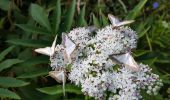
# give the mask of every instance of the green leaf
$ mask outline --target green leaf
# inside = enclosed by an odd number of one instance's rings
[[[0,9],[7,11],[8,11],[10,5],[10,1],[8,0],[0,0]]]
[[[22,99],[14,92],[10,91],[7,89],[0,88],[0,96],[1,98],[5,98],[18,99]]]
[[[141,12],[142,9],[147,1],[148,0],[140,0],[140,1],[135,7],[134,9],[133,7],[133,10],[129,12],[129,13],[126,17],[126,19],[131,19],[131,20],[136,18]]]
[[[29,67],[39,64],[47,64],[49,62],[49,58],[48,57],[40,56],[38,57],[33,57],[30,59],[28,59],[22,63],[21,63],[16,66],[25,67]]]
[[[59,94],[63,93],[62,85],[55,85],[57,86],[45,87],[41,88],[37,88],[37,90],[43,93],[49,94],[52,95]],[[82,93],[79,87],[73,85],[67,84],[66,83],[65,90],[65,91],[71,93],[82,94]]]
[[[44,9],[40,6],[36,4],[31,4],[30,11],[30,13],[33,19],[41,25],[47,28],[47,30],[51,32],[51,28],[48,18],[47,14],[48,15]]]
[[[155,58],[142,60],[142,63],[147,64],[147,65],[151,66],[156,62],[157,58],[156,56]]]
[[[100,27],[100,24],[98,19],[96,18],[94,14],[93,15],[93,23],[96,27]]]
[[[40,40],[24,39],[13,39],[11,40],[7,40],[8,43],[12,43],[12,44],[24,46],[33,47],[41,47],[50,46],[51,45],[48,41]]]
[[[0,53],[0,61],[2,61],[8,53],[12,51],[15,46],[11,46],[9,47]]]
[[[80,26],[86,26],[87,24],[86,20],[85,19],[85,10],[86,6],[82,6],[84,7],[82,8],[78,17],[77,25]]]
[[[25,86],[29,84],[29,82],[24,82],[26,81],[19,80],[15,78],[9,77],[0,77],[0,86],[7,87],[18,87]]]
[[[49,71],[48,70],[44,68],[39,68],[41,69],[37,70],[29,72],[29,71],[24,73],[24,74],[19,75],[17,78],[34,78],[40,76],[47,75]]]
[[[147,50],[135,50],[133,53],[135,57],[138,57],[143,55],[151,51]]]
[[[105,26],[109,24],[107,18],[102,12],[101,10],[100,12],[101,18],[103,26]]]
[[[54,32],[56,35],[60,24],[61,18],[61,2],[60,4],[61,0],[56,0],[56,6],[54,10],[54,14],[53,19],[54,26],[53,30],[54,28]]]
[[[8,59],[0,63],[0,71],[4,70],[5,69],[9,68],[16,64],[23,62],[22,60],[16,59]]]
[[[69,31],[72,25],[75,11],[76,5],[76,0],[73,0],[72,3],[68,9],[65,15],[63,27],[62,26],[63,30],[64,31]]]
[[[51,33],[45,29],[36,27],[32,25],[24,24],[17,24],[15,25],[27,32],[39,34],[51,35]]]

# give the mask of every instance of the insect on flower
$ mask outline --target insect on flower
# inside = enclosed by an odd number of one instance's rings
[[[49,75],[53,78],[58,82],[61,83],[62,81],[63,85],[63,93],[65,96],[65,90],[66,76],[66,72],[64,70],[60,70],[58,71],[51,71],[50,70]]]
[[[110,55],[110,57],[113,62],[114,63],[119,65],[123,65],[127,67],[133,71],[138,71],[139,69],[139,67],[137,63],[134,59],[130,53],[131,52],[126,52],[128,53],[118,54]]]
[[[57,35],[56,35],[51,47],[48,47],[35,49],[35,52],[49,56],[51,56],[55,53],[55,49],[56,43]]]
[[[62,44],[64,45],[65,49],[65,56],[68,62],[71,63],[71,55],[73,51],[74,51],[76,47],[75,43],[73,43],[73,41],[64,33],[62,33]]]
[[[113,26],[113,28],[115,28],[125,25],[129,24],[134,22],[134,20],[129,20],[121,21],[113,15],[112,14],[108,14],[108,17],[110,21]]]

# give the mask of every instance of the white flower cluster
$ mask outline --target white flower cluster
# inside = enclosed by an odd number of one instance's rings
[[[84,94],[95,98],[96,99],[103,100],[107,99],[112,100],[137,100],[142,98],[142,95],[140,94],[141,90],[145,90],[147,94],[152,94],[156,95],[162,84],[161,80],[160,80],[158,75],[152,73],[150,68],[146,65],[136,63],[131,54],[131,50],[136,48],[137,40],[137,35],[135,31],[128,27],[122,26],[134,21],[128,21],[120,22],[112,16],[110,14],[109,18],[110,17],[112,24],[96,31],[94,27],[84,27],[76,28],[69,32],[64,40],[64,44],[59,45],[55,46],[54,53],[50,54],[51,67],[58,72],[62,70],[65,74],[61,74],[64,75],[59,77],[63,77],[66,73],[64,70],[70,71],[69,72],[68,79],[72,82],[81,87]],[[39,53],[46,54],[41,52],[41,47],[40,50],[37,50]],[[58,75],[53,75],[58,79]],[[69,63],[69,57],[72,60]],[[72,68],[69,70],[68,66]],[[132,70],[136,68],[138,70]],[[95,35],[94,33],[95,30]]]
[[[152,94],[157,94],[157,92],[162,85],[161,80],[160,80],[158,75],[151,73],[151,70],[147,65],[139,64],[139,70],[135,72],[129,69],[125,66],[121,66],[117,69],[115,62],[114,64],[110,58],[109,60],[109,55],[122,53],[132,49],[136,47],[136,43],[137,37],[136,33],[134,31],[127,27],[123,27],[123,26],[117,29],[113,29],[112,26],[106,26],[106,27],[102,29],[97,31],[97,33],[92,39],[87,42],[87,46],[83,49],[86,51],[86,57],[84,58],[79,58],[78,62],[73,63],[69,76],[69,79],[77,85],[82,87],[82,92],[83,92],[87,95],[103,100],[106,99],[106,92],[111,92],[111,95],[109,96],[109,100],[136,100],[142,98],[140,94],[140,90],[145,89],[146,89],[147,93]]]

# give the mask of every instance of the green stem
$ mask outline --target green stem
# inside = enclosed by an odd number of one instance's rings
[[[85,100],[88,100],[88,96],[85,96]]]

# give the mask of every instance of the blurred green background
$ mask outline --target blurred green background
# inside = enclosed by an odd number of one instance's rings
[[[51,69],[49,65],[49,58],[46,56],[39,55],[33,51],[36,48],[50,46],[56,34],[58,34],[58,43],[62,42],[61,41],[61,32],[68,32],[72,29],[77,27],[90,25],[94,25],[100,28],[110,24],[106,15],[110,13],[117,16],[121,19],[134,19],[135,21],[131,26],[133,30],[137,32],[139,37],[137,49],[133,51],[133,55],[138,62],[142,62],[149,65],[153,69],[153,73],[158,74],[163,81],[164,86],[161,89],[158,95],[154,96],[150,96],[143,93],[144,100],[170,100],[170,0],[0,0],[0,96],[1,100],[21,99],[24,100],[91,100],[95,99],[84,95],[83,95],[79,87],[72,85],[70,81],[67,81],[66,90],[66,95],[64,98],[62,91],[62,86],[53,79],[48,76],[48,73]]]

